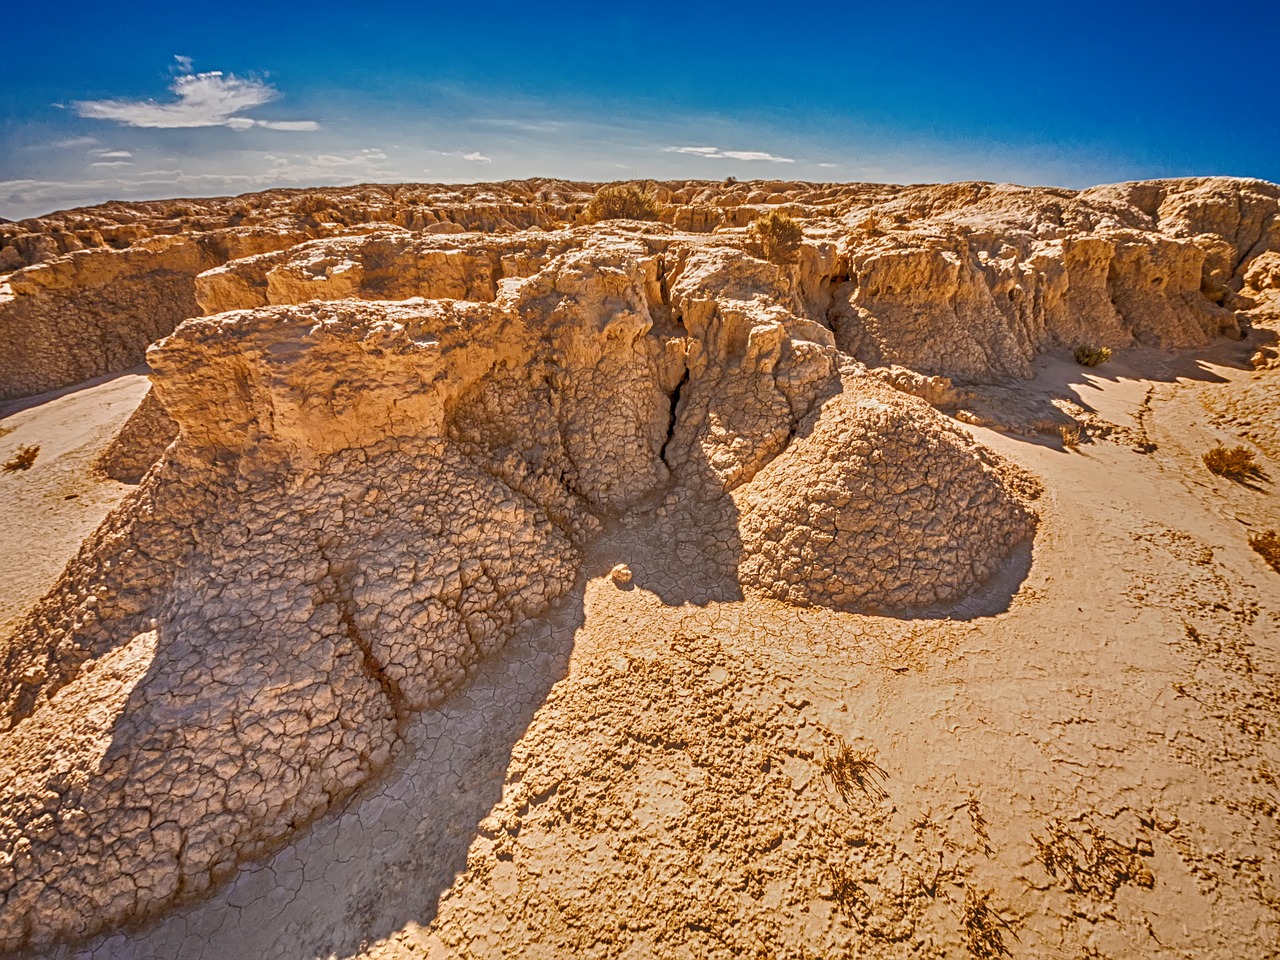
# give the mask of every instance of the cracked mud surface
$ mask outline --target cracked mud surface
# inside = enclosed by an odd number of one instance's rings
[[[103,492],[133,490],[90,537],[65,524],[36,556],[64,574],[0,645],[0,952],[57,957],[769,956],[1271,957],[1280,938],[1279,579],[1248,546],[1249,531],[1280,526],[1269,411],[1274,200],[1261,184],[1219,204],[1229,186],[1213,181],[1017,193],[1022,188],[847,188],[829,204],[815,185],[778,193],[812,232],[796,265],[754,259],[738,239],[754,187],[708,222],[686,187],[668,186],[668,224],[552,229],[573,210],[535,205],[542,235],[438,234],[412,222],[235,258],[188,280],[205,311],[149,351],[154,391],[122,381],[119,396],[80,390],[5,418],[4,449],[54,431],[75,396],[92,427],[3,483],[20,492],[12,536],[30,538],[55,477],[119,474],[138,486],[98,479]],[[1209,474],[1199,455],[1218,441],[1251,443],[1264,470],[1247,485]],[[1081,331],[1118,347],[1112,364],[1087,370],[1068,358]],[[861,227],[869,205],[912,226],[899,238]],[[30,587],[5,598],[19,612],[36,600]]]

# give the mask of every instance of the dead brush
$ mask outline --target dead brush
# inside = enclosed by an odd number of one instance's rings
[[[833,897],[848,917],[852,920],[861,921],[866,906],[865,897],[851,871],[840,865],[830,864],[827,868],[828,879],[831,885]]]
[[[1003,930],[1012,931],[1008,925],[990,906],[990,893],[977,891],[967,887],[963,919],[965,942],[970,955],[978,960],[992,960],[1011,955],[1004,941]]]
[[[1104,834],[1092,828],[1085,828],[1083,839],[1071,832],[1062,820],[1056,819],[1048,823],[1048,837],[1033,836],[1041,862],[1050,876],[1061,881],[1069,892],[1087,895],[1100,900],[1112,900],[1118,888],[1125,883],[1132,883],[1150,889],[1154,884],[1154,877],[1137,855],[1125,849]]]
[[[990,838],[987,829],[987,822],[982,812],[980,802],[976,796],[970,795],[967,799],[968,811],[974,833],[982,843],[985,852],[991,853]]]
[[[1079,424],[1073,424],[1069,425],[1060,425],[1059,430],[1064,448],[1071,450],[1077,449],[1082,439],[1082,432]]]
[[[1077,363],[1090,367],[1096,367],[1109,361],[1113,355],[1110,348],[1104,346],[1098,347],[1086,344],[1081,344],[1074,349],[1073,356]]]
[[[846,804],[851,802],[858,791],[878,801],[884,799],[889,795],[880,784],[888,779],[888,775],[875,761],[875,748],[855,750],[844,738],[837,737],[834,750],[829,746],[824,749],[822,770]]]
[[[1239,481],[1249,478],[1255,478],[1261,476],[1261,470],[1255,459],[1252,451],[1241,445],[1229,448],[1219,444],[1202,455],[1203,462],[1212,473],[1233,480]]]
[[[29,469],[34,463],[40,451],[40,444],[19,446],[13,457],[3,464],[3,469],[8,472]]]
[[[1250,545],[1275,572],[1280,573],[1280,533],[1274,530],[1268,530],[1261,533],[1249,535],[1249,541]]]

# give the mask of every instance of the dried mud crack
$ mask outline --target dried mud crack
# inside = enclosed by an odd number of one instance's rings
[[[90,958],[163,956],[348,957],[1276,957],[1280,934],[1279,577],[1250,544],[1280,525],[1275,409],[1280,408],[1280,187],[1258,181],[1207,178],[1110,185],[1079,191],[975,183],[908,187],[774,182],[649,184],[659,220],[585,222],[597,185],[554,181],[276,191],[230,199],[109,205],[0,226],[0,461],[38,445],[35,461],[0,476],[11,578],[0,650],[0,956]],[[1257,469],[1246,486],[1208,471],[1204,452],[1239,446]],[[756,221],[800,228],[799,248],[767,261]]]

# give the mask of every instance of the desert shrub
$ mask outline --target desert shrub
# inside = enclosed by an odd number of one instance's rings
[[[1274,530],[1268,530],[1261,533],[1249,535],[1249,544],[1273,570],[1280,573],[1280,533]]]
[[[776,264],[795,263],[803,237],[803,229],[795,219],[778,211],[772,211],[758,218],[751,224],[750,237],[753,250],[764,259]]]
[[[1206,466],[1214,474],[1236,480],[1256,475],[1260,472],[1251,450],[1239,445],[1232,448],[1220,444],[1201,456]]]
[[[1073,355],[1077,363],[1090,367],[1095,367],[1109,361],[1113,352],[1107,347],[1095,347],[1091,345],[1081,344],[1075,348]]]
[[[1076,423],[1071,425],[1061,425],[1059,428],[1063,444],[1065,448],[1073,450],[1077,448],[1080,442],[1082,434],[1080,426]]]
[[[634,184],[628,183],[619,183],[604,186],[599,189],[585,209],[584,216],[587,221],[592,223],[620,219],[650,221],[659,220],[661,209],[655,197]]]
[[[4,470],[10,472],[29,469],[35,461],[40,449],[40,445],[24,445],[19,447],[12,458],[3,465]]]

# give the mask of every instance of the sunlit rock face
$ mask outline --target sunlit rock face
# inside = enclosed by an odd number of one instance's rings
[[[920,396],[945,406],[967,385],[1026,377],[1041,350],[1078,344],[1192,346],[1228,334],[1277,302],[1277,187],[1252,181],[1207,180],[1125,185],[1079,192],[971,184],[916,188],[771,183],[658,185],[664,222],[576,224],[594,186],[547,181],[491,186],[264,194],[246,201],[191,201],[197,221],[167,236],[163,209],[141,204],[128,224],[53,234],[72,214],[0,227],[8,278],[0,304],[0,392],[15,397],[148,361],[154,392],[103,465],[139,487],[88,540],[52,590],[0,649],[0,728],[7,730],[0,805],[0,950],[37,949],[151,915],[205,892],[335,806],[389,765],[407,717],[442,704],[525,623],[547,615],[579,584],[583,557],[604,530],[658,504],[679,504],[691,568],[715,568],[744,596],[897,616],[959,602],[1001,572],[1035,534],[1034,483],[964,435]],[[743,228],[768,208],[799,218],[808,237],[792,263],[758,257]]]

